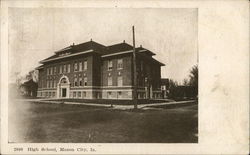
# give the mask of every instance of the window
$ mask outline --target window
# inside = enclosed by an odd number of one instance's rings
[[[78,86],[77,78],[75,78],[74,81],[74,86]]]
[[[54,74],[56,74],[57,70],[56,71],[56,67],[54,67]]]
[[[50,70],[50,75],[53,75],[53,67],[51,67]]]
[[[83,92],[83,98],[86,98],[86,92]]]
[[[81,96],[81,92],[79,90],[78,95],[79,99]]]
[[[70,64],[68,64],[68,73],[70,73]]]
[[[87,70],[87,60],[85,60],[84,63],[84,70]]]
[[[87,77],[84,77],[84,86],[87,86]]]
[[[140,61],[140,68],[142,72],[143,70],[143,61]]]
[[[117,62],[117,67],[118,69],[122,69],[123,67],[123,59],[118,59]]]
[[[62,66],[60,64],[60,68],[59,73],[62,74]]]
[[[62,78],[60,83],[67,83],[67,82],[66,78]]]
[[[47,88],[49,88],[49,81],[47,81]]]
[[[108,69],[109,71],[112,70],[113,65],[112,64],[112,60],[109,60],[108,63]]]
[[[118,98],[122,98],[122,92],[120,90],[118,93],[118,97],[117,95]]]
[[[107,95],[108,100],[110,98],[112,98],[112,93],[110,92],[108,92],[108,97]]]
[[[63,69],[63,73],[66,73],[67,71],[66,64],[64,64]]]
[[[142,86],[145,86],[145,84],[147,81],[146,82],[147,78],[146,77],[142,77]]]
[[[49,75],[49,68],[47,68],[47,75]]]
[[[137,96],[138,99],[141,99],[141,93],[138,93]]]
[[[123,84],[123,77],[122,76],[118,76],[117,80],[118,86],[122,86]]]
[[[54,86],[56,89],[57,85],[56,80],[54,80]]]
[[[100,93],[98,92],[96,92],[96,96],[98,100],[99,99],[102,97],[100,97]]]
[[[112,77],[110,77],[112,76],[108,77],[108,86],[112,86]]]
[[[78,68],[77,63],[75,63],[74,66],[74,71],[76,72]]]
[[[73,92],[73,96],[75,99],[76,95],[76,92]]]
[[[137,85],[140,86],[141,86],[141,80],[139,76],[137,79]]]
[[[79,62],[79,71],[82,71],[82,62]]]
[[[51,88],[55,87],[54,86],[53,80],[49,81],[51,82]]]
[[[79,78],[79,86],[83,86],[82,82],[82,78]]]

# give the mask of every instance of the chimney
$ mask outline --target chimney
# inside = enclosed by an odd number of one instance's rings
[[[123,40],[123,43],[125,43],[125,40]]]
[[[142,45],[140,45],[140,48],[142,48]]]
[[[92,37],[91,40],[89,41],[92,41]]]

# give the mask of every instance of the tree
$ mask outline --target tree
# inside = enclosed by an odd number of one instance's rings
[[[176,96],[176,89],[178,85],[177,81],[175,81],[171,79],[169,81],[169,98],[175,98]]]
[[[25,76],[20,76],[18,77],[16,82],[18,85],[19,91],[20,93],[28,96],[32,96],[35,97],[36,95],[36,94],[38,87],[38,74],[37,70],[33,70],[29,71]],[[18,74],[20,73],[16,73],[16,76],[20,75]]]
[[[30,96],[31,96],[35,97],[36,95],[37,90],[38,86],[38,84],[37,83],[32,80],[34,79],[31,79],[27,81],[22,84],[21,87],[22,87],[25,94],[25,95]]]
[[[21,79],[20,72],[15,72],[14,75],[17,88],[21,85]]]
[[[26,78],[25,76],[26,80],[31,80],[31,79],[35,82],[39,81],[38,80],[38,74],[37,70],[33,70],[29,71],[29,72],[26,76]]]
[[[183,81],[183,85],[186,86],[190,85],[189,84],[189,81],[186,77]]]
[[[178,85],[177,81],[175,81],[171,79],[169,81],[169,89],[177,87]]]
[[[190,71],[189,78],[190,78],[189,81],[189,85],[194,87],[195,91],[193,92],[195,92],[195,96],[199,95],[198,94],[198,65],[195,65],[195,67],[194,65]]]

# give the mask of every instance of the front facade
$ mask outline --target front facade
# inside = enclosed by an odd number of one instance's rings
[[[37,95],[38,97],[53,98],[70,98],[93,99],[132,99],[134,90],[133,83],[133,47],[125,42],[119,44],[108,46],[102,45],[91,40],[91,41],[76,45],[72,45],[61,50],[56,51],[54,55],[41,61],[42,65],[36,69],[39,71],[38,80],[38,90]],[[137,62],[137,96],[139,99],[158,98],[162,97],[160,88],[161,82],[161,66],[164,65],[153,58],[154,53],[141,47],[136,48],[137,59],[136,64]]]

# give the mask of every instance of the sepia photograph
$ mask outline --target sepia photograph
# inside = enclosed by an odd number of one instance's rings
[[[164,0],[151,1],[137,0],[132,1],[128,0],[116,1],[104,0],[100,1],[80,0],[1,0],[0,5],[0,21],[1,25],[0,60],[1,143],[0,154],[143,154],[249,154],[249,27],[250,6],[248,0],[222,0],[214,1],[184,0],[180,1]]]
[[[198,8],[168,8],[164,9],[148,8],[135,9],[125,8],[114,8],[110,9],[100,8],[9,8],[9,85],[8,126],[9,130],[8,143],[198,143],[198,27],[197,23],[198,17]]]

